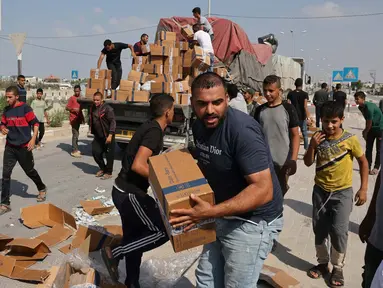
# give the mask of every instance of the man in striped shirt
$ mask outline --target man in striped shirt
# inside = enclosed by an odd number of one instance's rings
[[[0,130],[3,135],[6,135],[6,144],[3,159],[3,167],[2,186],[0,210],[0,216],[10,211],[10,193],[11,175],[17,161],[26,174],[35,184],[39,192],[37,199],[38,203],[46,200],[46,186],[42,181],[38,173],[34,168],[33,150],[35,146],[35,142],[38,134],[39,123],[31,107],[25,103],[19,101],[18,87],[12,85],[6,89],[6,97],[8,105],[4,110],[1,119]],[[31,136],[31,127],[33,127],[33,136]]]

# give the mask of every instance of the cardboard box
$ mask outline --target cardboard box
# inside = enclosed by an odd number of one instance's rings
[[[131,70],[128,75],[128,79],[126,80],[135,81],[136,81],[142,84],[146,82],[146,78],[148,75],[147,73],[139,72]]]
[[[164,74],[169,75],[171,79],[171,81],[175,81],[179,80],[183,78],[182,72],[182,68],[179,67],[181,66],[164,66]]]
[[[179,48],[179,50],[185,52],[189,50],[189,42],[187,41],[179,41],[181,42],[176,42],[176,48]]]
[[[106,90],[98,89],[86,88],[85,93],[85,97],[89,99],[93,99],[93,95],[97,92],[101,92],[105,97],[106,93]]]
[[[72,243],[64,246],[59,249],[62,253],[67,254],[73,250],[80,247],[87,239],[90,235],[89,252],[97,251],[104,247],[108,246],[112,246],[112,247],[121,243],[122,235],[122,229],[107,229],[103,227],[98,226],[94,227],[91,226],[87,227],[80,225],[73,239]],[[113,232],[119,234],[113,234]]]
[[[158,56],[150,55],[148,59],[148,64],[150,64],[163,65],[165,57],[161,56]]]
[[[121,80],[119,90],[125,91],[129,91],[133,89],[138,90],[140,89],[140,83],[136,81],[125,80]]]
[[[189,94],[181,93],[179,96],[179,104],[184,105],[190,105],[191,103],[191,94]]]
[[[23,220],[23,224],[27,227],[32,229],[46,226],[49,227],[53,227],[58,224],[64,225],[65,226],[69,226],[75,229],[77,228],[75,218],[70,214],[57,207],[52,204],[48,203],[43,203],[45,204],[40,204],[23,208],[21,210],[21,219]]]
[[[169,56],[170,54],[171,48],[166,46],[160,46],[155,44],[151,44],[150,47],[151,51],[151,55],[154,56]]]
[[[158,39],[161,40],[169,40],[176,41],[177,39],[177,34],[174,32],[165,31],[162,31],[158,32]]]
[[[147,80],[153,81],[158,83],[159,82],[173,82],[173,78],[172,75],[166,74],[159,75],[157,74],[153,74],[155,75],[150,75],[148,76],[153,76],[149,79]]]
[[[113,210],[114,206],[105,207],[101,201],[99,200],[93,200],[91,201],[80,201],[80,205],[83,207],[84,211],[93,216],[102,214],[109,213]]]
[[[215,68],[213,69],[214,73],[215,73],[219,75],[224,78],[226,78],[228,75],[228,70],[225,68]]]
[[[260,275],[260,279],[267,282],[269,284],[273,287],[278,288],[285,288],[302,287],[298,285],[300,284],[300,282],[282,270],[267,265],[263,265],[262,271],[261,271]]]
[[[6,250],[5,249],[6,245],[13,240],[13,238],[6,235],[0,234],[0,251]]]
[[[172,93],[173,91],[173,83],[171,82],[152,82],[151,85],[151,92],[154,93]]]
[[[110,80],[112,76],[112,72],[111,70],[103,69],[91,69],[90,72],[90,78],[97,79],[108,79]]]
[[[190,50],[186,51],[186,52],[182,54],[182,61],[181,65],[184,67],[192,67],[193,50]]]
[[[194,32],[191,25],[185,25],[181,27],[181,35],[185,37],[187,39],[193,39],[194,33]]]
[[[113,90],[112,93],[112,99],[118,101],[124,102],[128,101],[129,94],[129,90],[125,91],[126,90]]]
[[[143,65],[146,65],[144,64],[133,64],[132,66],[132,70],[139,72],[143,72]]]
[[[174,209],[187,209],[191,208],[190,194],[193,194],[214,205],[214,194],[195,161],[188,151],[184,150],[177,150],[149,158],[149,181],[156,199],[159,203],[160,211],[169,237],[173,246],[174,251],[178,252],[215,241],[216,236],[214,219],[209,219],[200,223],[196,228],[186,233],[182,230],[186,227],[174,228],[170,225],[169,221],[172,217],[169,212]]]
[[[51,252],[46,244],[42,240],[38,239],[17,238],[7,244],[6,247],[10,250],[6,255],[16,260],[25,261],[42,260]]]
[[[176,93],[185,92],[186,92],[190,90],[189,83],[188,81],[180,81],[178,82],[174,82],[174,90]]]
[[[45,270],[38,270],[26,269],[17,265],[17,261],[10,257],[0,255],[0,275],[11,279],[24,281],[41,283],[49,277],[49,272]]]
[[[164,46],[172,48],[176,48],[177,44],[177,42],[172,40],[157,40],[156,44],[159,46]]]
[[[150,44],[145,44],[147,45],[141,45],[141,52],[144,54],[149,54],[150,52]]]
[[[52,247],[66,240],[73,235],[73,231],[64,227],[63,225],[56,225],[47,232],[46,232],[36,237],[36,239],[38,239],[44,242],[48,247]]]
[[[89,80],[88,78],[88,83],[87,88],[103,90],[107,89],[111,89],[111,81],[107,79],[96,79],[90,78]]]
[[[137,57],[133,57],[133,64],[146,64],[147,62],[148,57],[146,56],[135,56]]]
[[[143,91],[133,90],[128,92],[128,100],[126,101],[137,102],[149,102],[150,96],[150,92],[146,91]]]
[[[176,56],[170,56],[165,58],[164,61],[164,65],[167,66],[178,66],[182,65],[182,59],[178,55]],[[173,52],[175,53],[179,53],[179,52],[178,48],[172,48],[177,50]]]
[[[145,64],[143,68],[143,72],[153,74],[163,74],[163,65],[151,64]]]
[[[193,50],[191,67],[198,69],[200,71],[206,71],[210,66],[210,56],[206,55],[201,47],[197,46],[195,46]]]

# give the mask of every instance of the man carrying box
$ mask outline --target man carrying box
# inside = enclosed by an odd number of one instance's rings
[[[195,7],[192,11],[194,17],[197,21],[197,24],[200,24],[203,28],[204,31],[208,33],[212,42],[214,39],[214,34],[213,29],[206,17],[202,16],[201,15],[201,8],[199,7]]]
[[[204,246],[196,272],[196,287],[255,287],[264,262],[271,250],[273,243],[282,229],[283,223],[283,200],[280,186],[274,170],[272,158],[265,137],[259,124],[248,115],[228,106],[229,99],[223,80],[220,76],[214,73],[205,73],[198,76],[194,81],[191,88],[192,94],[191,103],[197,118],[192,128],[195,145],[194,155],[197,160],[201,170],[214,192],[216,205],[211,205],[195,195],[191,195],[191,202],[195,204],[193,208],[172,210],[172,215],[177,217],[169,221],[175,227],[186,226],[185,231],[189,230],[198,223],[207,219],[215,218],[217,240]]]
[[[157,155],[162,151],[163,145],[164,129],[172,122],[174,114],[174,98],[167,94],[159,94],[152,97],[150,104],[150,108],[153,115],[154,119],[143,124],[136,131],[128,146],[122,161],[122,168],[118,176],[115,181],[112,192],[112,198],[114,203],[120,214],[122,222],[123,236],[122,244],[112,250],[109,246],[101,250],[102,257],[113,280],[118,281],[118,261],[125,256],[126,268],[126,275],[125,285],[128,287],[139,287],[139,278],[141,259],[144,252],[154,249],[166,243],[169,239],[162,221],[160,212],[155,200],[147,194],[149,171],[148,159],[152,156]]]
[[[112,81],[111,86],[112,90],[116,89],[119,86],[122,75],[121,53],[123,49],[129,48],[133,53],[133,49],[132,45],[118,42],[113,43],[108,39],[104,41],[104,46],[99,57],[97,65],[97,69],[100,69],[103,60],[106,54],[106,60],[107,68],[112,71]]]
[[[200,24],[197,24],[193,25],[194,36],[193,41],[194,39],[194,44],[198,44],[203,50],[205,54],[209,55],[210,59],[210,68],[206,71],[210,72],[213,72],[214,58],[214,51],[211,39],[208,33],[203,31],[201,26]]]
[[[135,56],[144,56],[150,54],[148,53],[143,53],[142,48],[142,46],[146,46],[147,45],[149,40],[149,36],[146,34],[142,34],[139,42],[135,43],[133,49],[135,53]]]

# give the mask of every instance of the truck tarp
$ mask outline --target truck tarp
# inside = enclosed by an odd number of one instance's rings
[[[220,18],[213,17],[208,19],[212,26],[214,31],[214,36],[213,47],[215,52],[215,56],[229,69],[234,83],[240,86],[245,86],[260,90],[263,79],[272,72],[271,49],[269,54],[265,48],[255,49],[249,40],[247,35],[239,25],[229,20]],[[171,31],[177,33],[178,40],[185,40],[181,34],[180,27],[186,25],[192,25],[197,21],[193,18],[189,17],[174,17],[170,18],[161,18],[157,28],[157,32],[162,31]],[[265,46],[265,44],[259,44]]]
[[[301,68],[300,64],[295,61],[292,58],[284,56],[274,54],[272,58],[273,65],[273,69],[272,73],[281,77],[281,82],[283,90],[287,91],[285,90],[291,89],[291,90],[295,89],[294,83],[297,78],[301,77]]]

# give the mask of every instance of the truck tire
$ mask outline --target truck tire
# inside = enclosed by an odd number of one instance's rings
[[[123,151],[125,150],[128,144],[128,143],[121,142],[117,142],[118,147]]]

